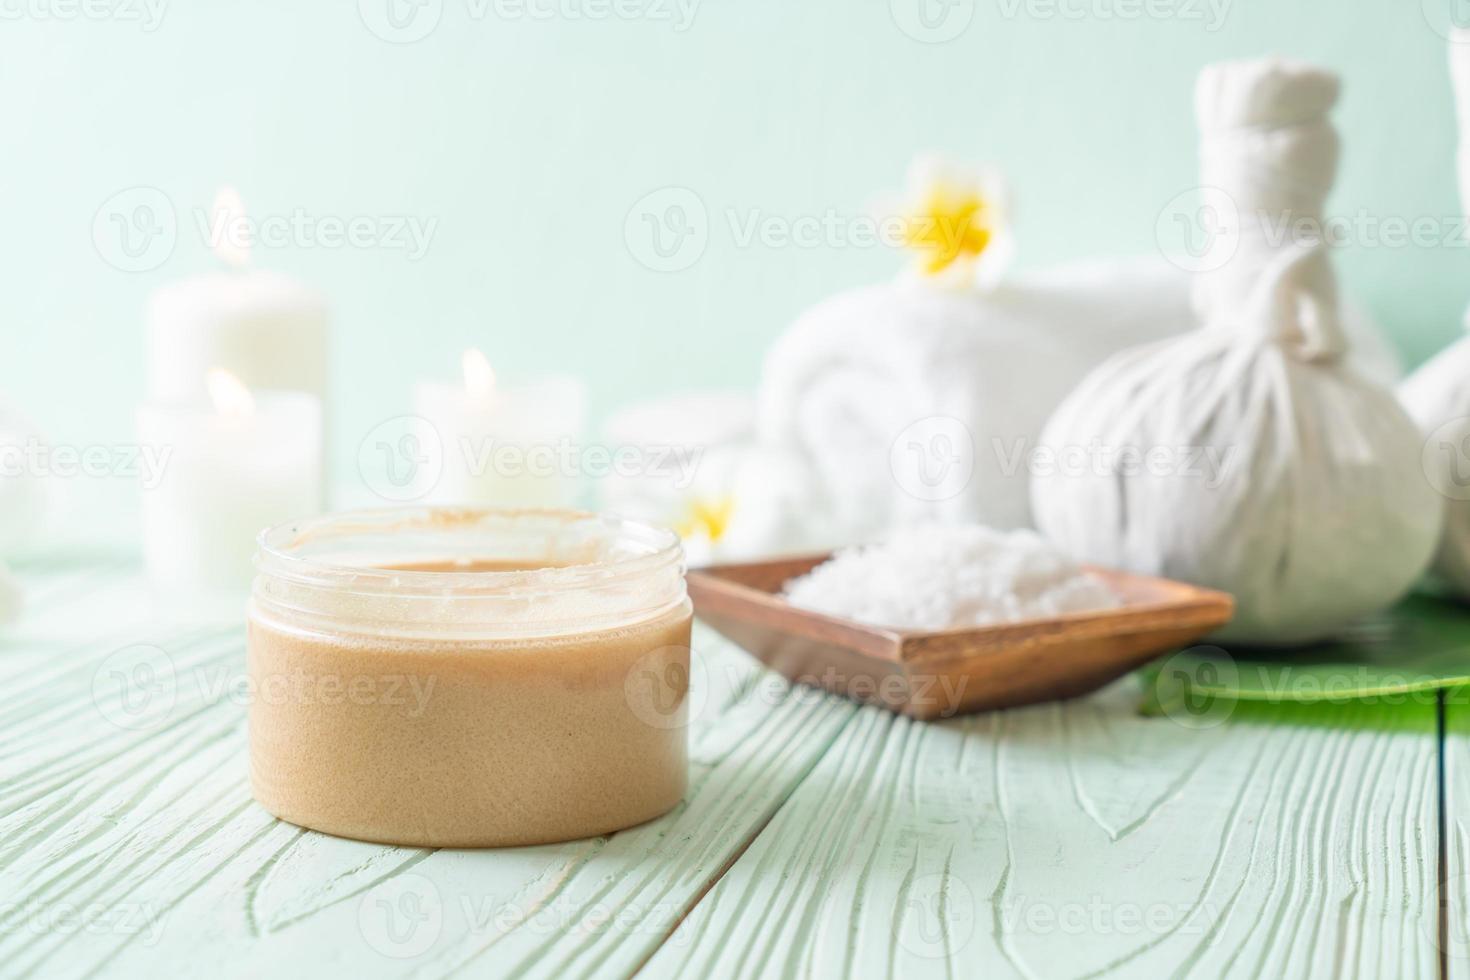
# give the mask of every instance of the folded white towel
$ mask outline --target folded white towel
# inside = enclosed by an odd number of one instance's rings
[[[782,497],[788,506],[805,506],[807,515],[767,516],[770,527],[805,527],[809,533],[800,545],[840,545],[870,540],[891,525],[929,521],[978,523],[1004,529],[1031,525],[1028,484],[1032,465],[1046,462],[1031,455],[1046,418],[1089,370],[1124,347],[1174,335],[1193,326],[1189,274],[1162,258],[1080,262],[1016,277],[989,292],[948,288],[906,278],[837,295],[802,315],[768,353],[758,400],[761,445],[778,457],[782,478],[803,488]],[[1365,316],[1349,316],[1359,368],[1389,383],[1398,378],[1398,358]],[[771,541],[768,550],[792,550],[785,542]]]

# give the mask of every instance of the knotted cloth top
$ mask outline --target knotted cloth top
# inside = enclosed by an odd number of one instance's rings
[[[1216,212],[1214,233],[1194,288],[1194,307],[1207,324],[1264,333],[1303,360],[1333,360],[1347,348],[1339,322],[1335,281],[1323,235],[1324,207],[1336,174],[1340,140],[1328,117],[1341,89],[1336,75],[1322,69],[1276,58],[1221,63],[1203,69],[1196,85],[1196,111],[1200,133],[1201,182]]]

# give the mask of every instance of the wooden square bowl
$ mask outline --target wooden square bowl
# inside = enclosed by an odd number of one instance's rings
[[[1012,623],[929,632],[900,630],[864,624],[793,607],[779,594],[785,583],[831,557],[824,554],[753,563],[715,566],[689,571],[688,586],[697,617],[792,681],[813,685],[917,718],[928,719],[1077,696],[1097,688],[1161,654],[1190,643],[1228,622],[1234,610],[1230,595],[1169,580],[1089,567],[1122,601],[1118,608]]]

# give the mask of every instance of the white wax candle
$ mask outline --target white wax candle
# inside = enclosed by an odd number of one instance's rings
[[[147,398],[152,403],[182,405],[202,402],[206,397],[205,375],[212,368],[225,369],[251,389],[306,392],[319,399],[325,412],[328,383],[328,310],[321,293],[283,273],[249,267],[250,247],[241,200],[230,188],[222,189],[214,204],[215,252],[226,268],[160,287],[150,296],[146,312]]]
[[[251,392],[225,372],[209,372],[213,407],[146,404],[137,411],[139,442],[165,457],[161,480],[142,489],[142,526],[145,563],[151,578],[162,587],[192,591],[244,590],[253,578],[252,558],[257,534],[266,527],[320,511],[321,402],[316,396],[300,392]]]
[[[205,396],[204,376],[210,368],[223,367],[251,388],[304,391],[325,400],[327,385],[327,309],[321,294],[286,275],[267,269],[239,269],[211,272],[158,288],[151,296],[146,316],[148,398],[159,403],[188,403]]]
[[[557,376],[511,387],[498,384],[484,356],[472,350],[464,355],[464,384],[422,383],[414,387],[415,414],[426,427],[420,441],[441,448],[443,464],[432,487],[425,487],[421,497],[430,503],[532,507],[571,505],[579,492],[581,472],[580,445],[586,411],[586,394],[583,385],[573,377]]]

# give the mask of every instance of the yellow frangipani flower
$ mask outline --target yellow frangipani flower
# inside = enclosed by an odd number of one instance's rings
[[[726,494],[716,497],[696,497],[690,501],[685,514],[675,525],[674,529],[684,539],[701,538],[713,544],[718,542],[728,529],[736,505],[733,496]]]
[[[939,278],[965,285],[988,286],[997,281],[1009,260],[1011,248],[1003,183],[996,174],[987,171],[969,170],[932,158],[919,158],[910,169],[907,205],[903,206],[903,245],[915,253],[915,268],[924,278]]]

